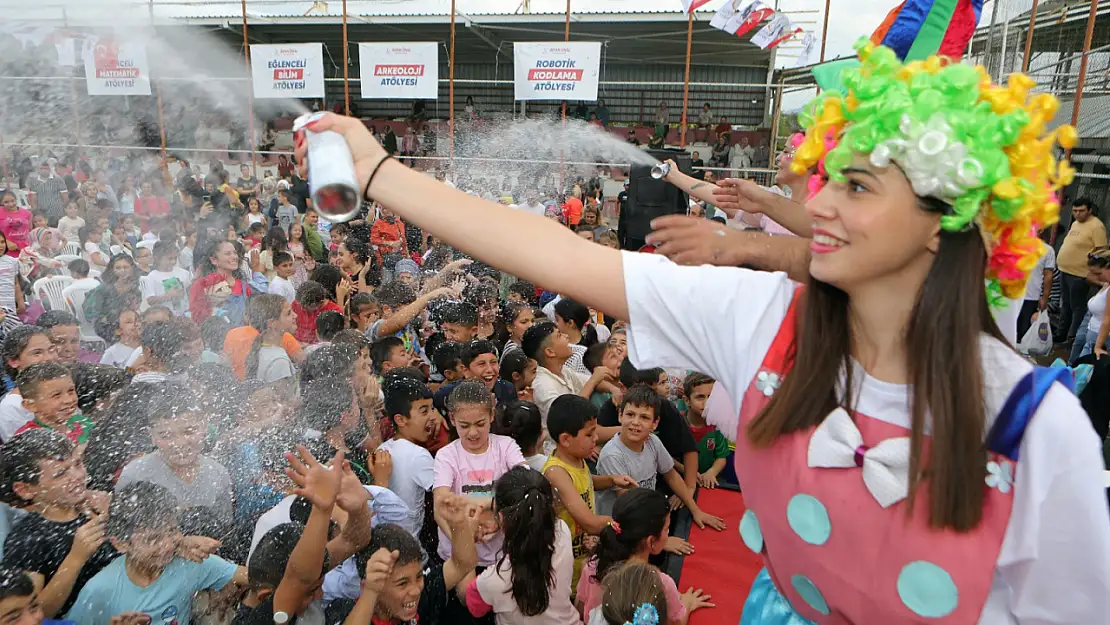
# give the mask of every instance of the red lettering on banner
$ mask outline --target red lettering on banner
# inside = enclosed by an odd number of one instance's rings
[[[303,80],[304,73],[304,69],[275,69],[273,73],[273,79],[276,81]]]
[[[424,76],[425,65],[397,64],[392,65],[375,65],[374,76]]]
[[[529,69],[528,80],[533,81],[581,81],[584,70],[580,69]]]

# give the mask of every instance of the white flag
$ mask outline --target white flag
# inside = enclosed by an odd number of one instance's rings
[[[776,11],[770,21],[752,37],[751,42],[763,49],[767,49],[775,46],[802,30],[794,26],[789,18],[786,14]]]
[[[806,32],[803,37],[802,42],[802,47],[794,67],[804,67],[812,64],[817,61],[818,51],[818,43],[814,34],[810,32]]]

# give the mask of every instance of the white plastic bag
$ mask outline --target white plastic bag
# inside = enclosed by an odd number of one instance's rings
[[[1021,339],[1017,349],[1022,353],[1031,356],[1044,356],[1050,354],[1052,347],[1052,334],[1047,311],[1041,311],[1037,319]]]

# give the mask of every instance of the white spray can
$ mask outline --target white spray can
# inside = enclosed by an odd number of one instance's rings
[[[313,132],[305,127],[322,117],[322,113],[313,113],[300,116],[294,121],[293,132],[303,131],[307,145],[308,180],[314,207],[321,216],[332,222],[344,222],[353,218],[359,211],[361,199],[358,180],[349,146],[342,135],[333,131]]]

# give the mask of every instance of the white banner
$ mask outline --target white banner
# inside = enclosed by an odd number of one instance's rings
[[[84,57],[87,91],[89,95],[151,95],[151,90],[149,69],[144,44],[137,42],[118,41],[108,38],[102,38],[95,42]]]
[[[515,99],[520,100],[597,101],[601,46],[601,42],[550,42],[526,43],[516,42],[514,46],[514,69]]]
[[[385,42],[381,43],[359,43],[359,55],[361,86],[361,97],[369,99],[438,99],[438,44],[434,42]]]
[[[324,82],[323,51],[321,43],[302,43],[298,44],[266,45],[252,44],[250,48],[254,98],[320,98],[324,96]]]

